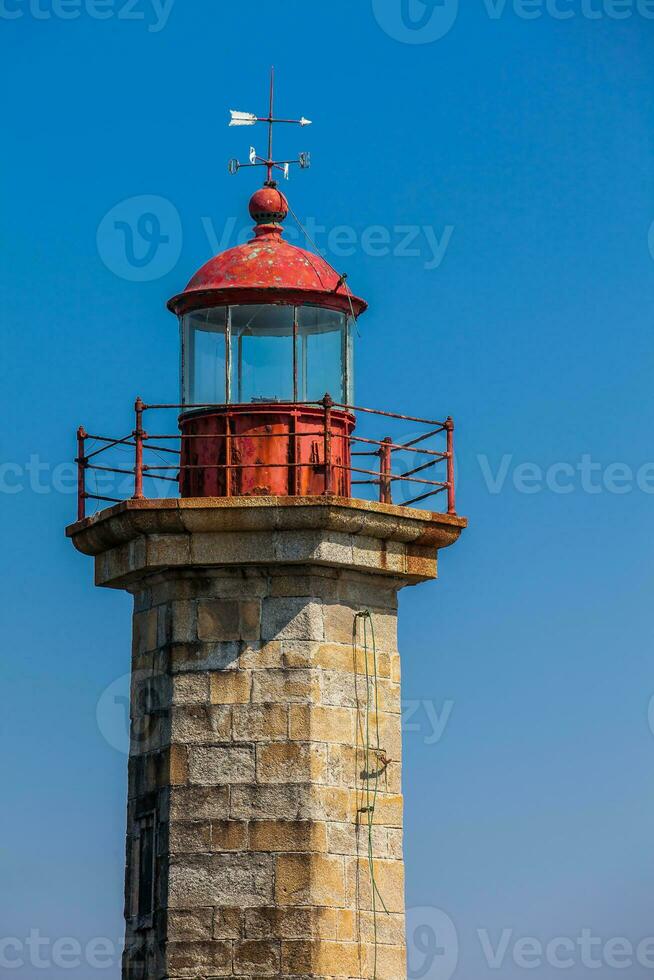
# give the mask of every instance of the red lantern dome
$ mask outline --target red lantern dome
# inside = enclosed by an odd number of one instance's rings
[[[192,278],[184,291],[169,301],[169,309],[179,316],[191,310],[233,304],[264,303],[271,304],[313,304],[358,316],[368,308],[366,302],[352,294],[341,275],[320,256],[284,241],[281,223],[288,215],[288,204],[283,194],[274,187],[263,187],[252,196],[249,207],[251,216],[257,221],[254,238],[247,243],[219,254],[206,263]]]

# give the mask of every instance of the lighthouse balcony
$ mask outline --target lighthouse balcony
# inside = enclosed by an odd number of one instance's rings
[[[438,421],[351,405],[326,395],[315,401],[254,400],[240,404],[211,403],[147,404],[137,398],[133,426],[123,437],[90,433],[82,426],[77,431],[78,521],[111,504],[130,499],[184,498],[321,497],[355,498],[455,514],[454,420]]]

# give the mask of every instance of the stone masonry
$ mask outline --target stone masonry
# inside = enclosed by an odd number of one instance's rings
[[[77,547],[96,558],[96,581],[133,592],[132,738],[129,768],[126,899],[127,938],[123,972],[126,980],[197,980],[201,978],[362,980],[373,977],[375,957],[378,980],[406,980],[402,831],[400,659],[397,650],[397,593],[401,587],[436,576],[436,550],[455,541],[464,521],[387,505],[296,498],[291,502],[195,501],[129,502],[68,529]],[[352,644],[355,616],[369,609],[376,636],[377,697],[371,701],[363,643]],[[375,878],[387,912],[377,903],[375,953],[365,785],[379,779],[372,838]],[[366,721],[379,724],[382,752],[365,755]]]

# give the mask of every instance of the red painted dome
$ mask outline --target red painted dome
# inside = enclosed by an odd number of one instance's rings
[[[353,309],[356,316],[368,309],[365,301],[353,295],[340,275],[322,257],[284,241],[280,223],[289,212],[286,198],[276,188],[265,187],[253,195],[249,205],[252,217],[259,222],[255,229],[255,237],[247,243],[228,250],[214,257],[195,274],[184,291],[169,301],[168,308],[178,316],[190,310],[230,304],[268,303],[313,304],[348,312]]]

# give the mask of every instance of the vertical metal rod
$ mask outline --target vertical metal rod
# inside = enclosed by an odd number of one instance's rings
[[[332,484],[332,430],[331,415],[334,402],[328,392],[324,397],[322,402],[324,409],[324,448],[323,452],[325,469],[324,494],[329,495],[333,493]]]
[[[80,426],[77,432],[77,453],[78,475],[78,520],[84,520],[86,515],[86,508],[85,504],[86,500],[85,477],[86,466],[85,447],[85,442],[87,435],[84,428]]]
[[[224,441],[225,445],[225,497],[232,497],[232,465],[231,415],[229,411],[225,414],[225,437]]]
[[[380,461],[380,503],[392,503],[392,482],[390,478],[392,471],[392,452],[391,447],[393,440],[389,437],[385,437],[379,451]]]
[[[449,416],[445,423],[447,435],[447,472],[448,494],[448,514],[456,514],[455,484],[454,463],[454,420]]]
[[[231,366],[232,360],[231,337],[231,307],[226,307],[225,334],[225,400],[226,404],[230,404],[232,400],[231,381]]]
[[[293,336],[293,398],[294,402],[298,402],[298,318],[299,312],[297,306],[294,309]]]
[[[271,162],[273,158],[273,130],[274,108],[274,96],[275,74],[274,66],[271,67],[270,86],[269,121],[268,155],[267,178],[268,184],[272,183],[273,173]]]
[[[142,419],[144,407],[142,399],[138,397],[135,402],[135,410],[136,422],[135,429],[133,434],[135,442],[135,469],[134,492],[133,499],[143,499],[143,443],[145,436]]]

